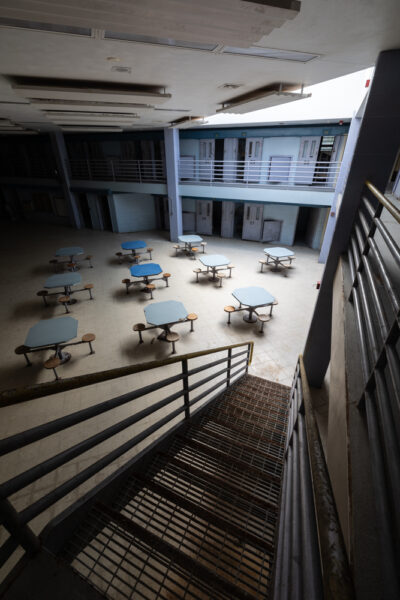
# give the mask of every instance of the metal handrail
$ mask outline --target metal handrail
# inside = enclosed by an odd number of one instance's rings
[[[392,215],[396,220],[396,221],[400,223],[400,211],[392,202],[373,185],[370,181],[366,180],[365,183],[366,187],[372,192],[375,197]]]
[[[176,357],[89,374],[55,382],[60,385],[42,384],[23,390],[12,390],[1,393],[8,403],[36,398],[91,385],[177,363],[181,363],[181,371],[176,374],[116,397],[98,403],[0,440],[0,456],[3,456],[89,420],[130,403],[174,383],[182,383],[180,388],[138,410],[129,411],[129,415],[97,431],[58,453],[42,460],[34,466],[0,484],[0,520],[10,536],[0,548],[0,566],[6,562],[19,545],[28,553],[34,554],[40,547],[40,540],[28,525],[32,520],[127,453],[156,434],[162,439],[176,427],[173,421],[180,417],[178,424],[191,417],[191,409],[195,406],[195,414],[220,394],[224,389],[246,373],[251,362],[254,342],[249,341],[190,353]],[[116,439],[112,449],[68,479],[59,484],[18,512],[8,499],[18,492],[111,438]],[[187,360],[213,354],[225,351],[227,355],[189,369]],[[113,437],[140,423],[141,427],[129,436],[117,439]],[[212,368],[212,374],[189,383],[189,378]],[[118,469],[128,469],[135,457]],[[92,486],[91,493],[96,493],[102,484]],[[246,348],[233,354],[232,348]],[[145,419],[154,415],[153,419],[149,424]],[[156,414],[164,408],[163,417]],[[201,386],[203,391],[193,394]],[[80,504],[78,500],[69,510]],[[176,401],[183,398],[183,402],[177,405]],[[161,432],[168,425],[167,432]]]
[[[182,361],[247,345],[250,347],[250,351],[248,365],[251,365],[254,346],[254,341],[247,341],[238,343],[201,351],[198,351],[164,359],[126,366],[77,376],[71,378],[56,380],[23,388],[4,390],[0,393],[0,407],[16,403],[22,401],[26,401],[94,384],[150,370],[154,368],[166,366]]]

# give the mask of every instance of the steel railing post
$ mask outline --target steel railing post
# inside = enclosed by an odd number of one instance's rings
[[[183,385],[184,397],[185,415],[185,419],[190,419],[190,414],[189,393],[188,370],[188,363],[187,359],[183,359],[182,362]]]
[[[32,555],[39,551],[41,546],[39,538],[35,535],[28,525],[22,522],[18,513],[7,499],[0,499],[0,518],[3,525],[10,534],[10,536],[16,539],[29,555]]]

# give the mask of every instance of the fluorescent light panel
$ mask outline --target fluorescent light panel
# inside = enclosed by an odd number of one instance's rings
[[[244,56],[264,58],[297,62],[305,63],[319,57],[321,55],[304,52],[266,48],[255,46],[248,48],[225,46],[222,52],[225,54],[232,54]]]
[[[105,31],[104,35],[104,39],[110,39],[122,41],[136,42],[150,44],[174,47],[194,49],[197,50],[213,51],[217,48],[218,44],[214,43],[210,43],[192,42],[172,39],[170,38],[162,38],[153,36],[139,35],[129,33]]]
[[[284,104],[290,102],[307,98],[311,96],[311,94],[305,94],[290,92],[269,91],[270,92],[255,96],[246,100],[237,101],[236,103],[233,101],[229,103],[228,102],[221,108],[216,111],[218,113],[243,114],[249,112]]]

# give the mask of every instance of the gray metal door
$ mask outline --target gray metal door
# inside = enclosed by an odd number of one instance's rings
[[[223,201],[222,204],[221,234],[221,237],[228,238],[232,238],[234,233],[234,224],[235,206],[235,202],[231,201]]]

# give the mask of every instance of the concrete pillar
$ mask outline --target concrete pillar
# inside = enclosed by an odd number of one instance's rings
[[[167,188],[169,209],[170,231],[170,237],[171,241],[178,241],[178,236],[182,234],[182,207],[181,198],[179,195],[179,185],[178,166],[180,154],[179,145],[179,130],[175,129],[164,129],[165,151],[167,182]]]
[[[78,229],[83,228],[83,222],[80,213],[75,195],[71,192],[70,185],[70,180],[68,166],[68,156],[63,135],[61,132],[52,132],[50,136],[53,150],[55,155],[58,173],[61,183],[62,190],[68,207],[70,224]]]
[[[390,177],[398,150],[400,126],[400,106],[398,102],[400,95],[400,50],[391,50],[380,53],[378,59],[370,92],[361,124],[353,158],[347,180],[320,289],[303,354],[305,366],[310,385],[316,387],[321,387],[330,359],[332,303],[333,282],[340,255],[346,251],[353,225],[359,206],[365,180],[369,179],[379,190],[384,191]]]
[[[322,245],[319,258],[319,263],[325,263],[329,252],[337,219],[337,214],[340,207],[340,201],[343,196],[343,194],[354,153],[356,144],[358,137],[362,119],[362,115],[358,113],[352,119],[348,134],[346,145],[339,174],[337,180],[333,199]]]

